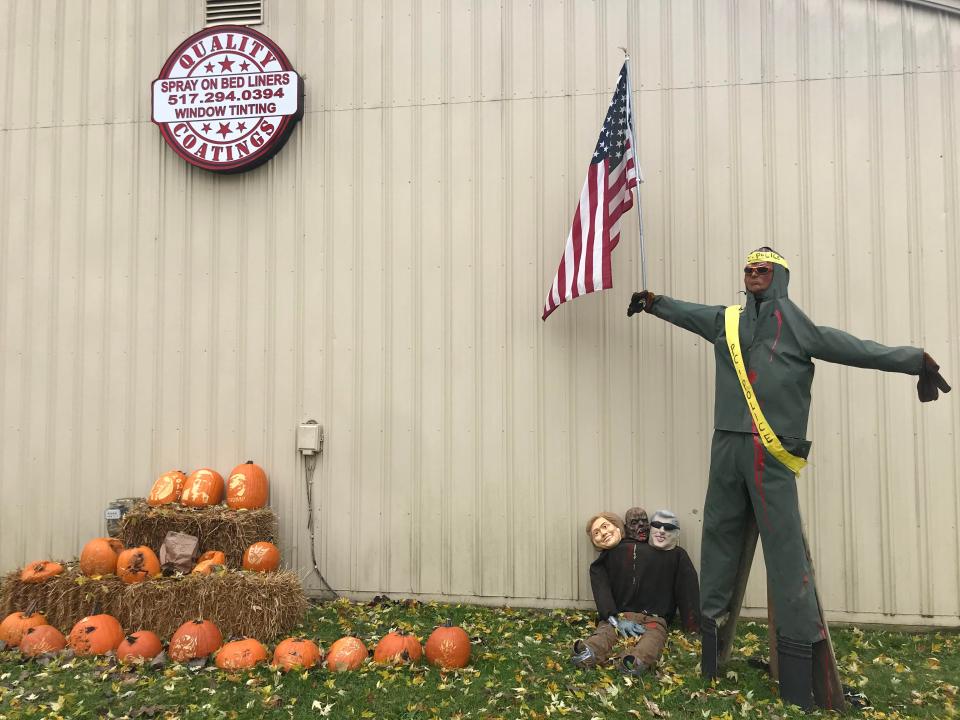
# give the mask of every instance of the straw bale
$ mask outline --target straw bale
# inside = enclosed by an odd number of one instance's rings
[[[126,547],[145,545],[158,553],[168,531],[177,531],[196,536],[199,542],[198,551],[219,550],[225,553],[228,566],[238,569],[241,565],[243,553],[252,544],[259,541],[272,540],[277,534],[277,517],[269,507],[252,510],[234,510],[222,505],[199,508],[189,508],[174,504],[154,507],[142,502],[130,509],[122,519],[118,537]]]
[[[296,573],[285,571],[267,573],[226,570],[206,576],[196,575],[155,578],[138,584],[126,584],[113,575],[96,579],[83,577],[75,563],[69,563],[64,573],[41,583],[29,584],[21,582],[18,570],[6,575],[0,588],[0,608],[3,615],[24,610],[32,604],[45,615],[50,623],[66,633],[83,617],[100,612],[115,616],[127,632],[148,628],[166,639],[185,621],[198,618],[213,620],[226,638],[248,636],[268,643],[293,630],[303,619],[308,603]]]

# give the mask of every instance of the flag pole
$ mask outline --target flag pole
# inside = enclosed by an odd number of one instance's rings
[[[620,47],[624,54],[627,73],[627,101],[630,133],[633,147],[635,168],[638,182],[634,188],[635,198],[637,209],[641,263],[641,275],[642,289],[647,290],[647,273],[642,211],[640,200],[640,185],[643,181],[638,155],[638,147],[635,128],[633,108],[633,99],[632,78],[630,68],[630,55],[625,47]]]

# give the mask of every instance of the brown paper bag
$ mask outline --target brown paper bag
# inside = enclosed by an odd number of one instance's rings
[[[159,559],[162,571],[166,574],[178,573],[189,574],[194,567],[198,549],[198,537],[175,531],[169,531],[166,536],[160,549]]]

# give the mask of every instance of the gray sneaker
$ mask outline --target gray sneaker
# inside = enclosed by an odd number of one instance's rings
[[[585,669],[594,667],[597,663],[597,659],[593,651],[581,640],[576,640],[573,646],[570,662],[577,668]]]

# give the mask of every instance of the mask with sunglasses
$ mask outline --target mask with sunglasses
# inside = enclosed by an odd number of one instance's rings
[[[649,544],[661,550],[668,551],[673,549],[678,545],[680,533],[680,525],[677,516],[669,510],[659,510],[653,514],[650,523],[650,529]]]
[[[764,276],[772,272],[772,268],[768,266],[761,266],[755,267],[746,266],[744,269],[744,275],[755,275]]]

